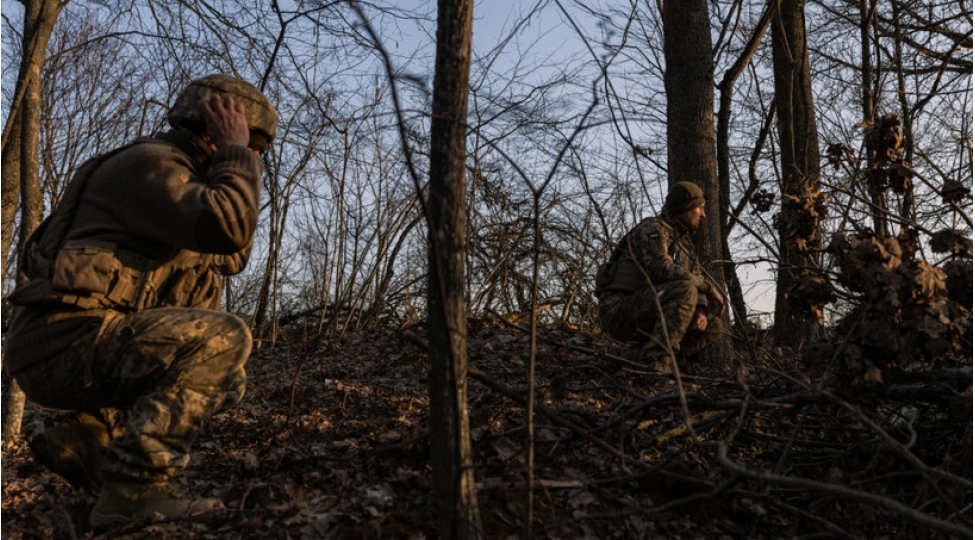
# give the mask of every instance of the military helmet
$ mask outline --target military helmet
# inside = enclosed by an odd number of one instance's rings
[[[683,181],[673,184],[670,188],[663,207],[671,213],[675,215],[706,205],[706,200],[700,187],[691,182]]]
[[[191,81],[178,97],[168,113],[168,122],[175,127],[182,126],[197,130],[205,130],[205,123],[199,108],[201,102],[209,99],[213,94],[230,94],[237,103],[243,103],[251,138],[249,146],[263,152],[274,138],[277,124],[277,111],[266,96],[254,86],[236,77],[220,74],[215,74]]]

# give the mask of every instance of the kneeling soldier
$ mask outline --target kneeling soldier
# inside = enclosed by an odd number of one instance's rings
[[[99,494],[89,520],[97,528],[157,514],[176,518],[222,508],[221,500],[188,497],[173,490],[170,479],[188,463],[190,446],[214,412],[238,402],[246,389],[244,365],[251,351],[251,333],[240,317],[219,311],[222,277],[240,272],[247,262],[256,228],[261,184],[260,156],[276,135],[277,112],[265,95],[250,84],[228,75],[212,75],[189,83],[167,115],[172,128],[89,160],[77,171],[57,207],[28,242],[22,266],[30,281],[12,294],[11,302],[20,307],[7,334],[5,365],[30,400],[44,407],[75,411],[70,417],[30,442],[35,459],[76,486]]]
[[[700,351],[718,339],[721,335],[724,300],[716,284],[707,278],[694,253],[691,236],[706,216],[704,192],[691,182],[677,182],[669,189],[661,216],[643,220],[623,237],[614,248],[609,261],[600,266],[596,279],[596,294],[599,299],[599,315],[603,330],[619,340],[634,343],[634,359],[655,367],[663,367],[670,352],[680,352],[686,357]]]

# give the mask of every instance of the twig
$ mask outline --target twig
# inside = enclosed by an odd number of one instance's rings
[[[789,477],[762,471],[753,471],[735,463],[727,455],[727,446],[722,442],[717,442],[717,456],[720,463],[733,474],[775,485],[821,492],[841,498],[854,500],[884,508],[893,512],[915,523],[965,538],[972,538],[972,530],[961,525],[945,521],[920,512],[893,499],[837,485],[795,477]]]
[[[773,498],[771,501],[775,506],[798,515],[805,519],[818,523],[823,526],[826,530],[847,540],[861,540],[863,539],[848,532],[837,525],[821,517],[784,502],[782,500]]]
[[[973,486],[972,481],[936,468],[929,467],[915,455],[904,445],[895,439],[885,430],[864,414],[859,408],[828,391],[822,390],[815,390],[834,403],[846,409],[855,415],[878,435],[900,455],[920,472],[951,482],[968,490],[972,490]],[[783,373],[779,374],[802,386],[807,385]]]
[[[603,357],[637,368],[645,370],[648,366],[644,363],[633,361],[623,357],[606,353],[589,348],[570,344],[560,340],[546,336],[539,336],[544,342],[558,346],[568,350],[589,354],[594,356]],[[518,330],[526,334],[531,334],[531,330],[519,324],[508,321],[502,316],[496,312],[489,310],[489,314],[499,322],[510,328]]]
[[[594,436],[585,428],[560,416],[558,412],[542,404],[536,404],[537,412],[541,413],[558,425],[568,429],[577,435],[604,449],[619,459],[630,464],[646,469],[650,466],[642,461],[636,460],[614,448],[604,441]],[[496,392],[523,405],[526,403],[526,398],[519,393],[497,381],[474,367],[468,367],[468,376],[484,384]]]
[[[610,519],[640,514],[657,514],[668,511],[681,506],[698,501],[713,499],[717,498],[732,487],[738,481],[734,479],[722,482],[708,492],[696,493],[677,499],[672,500],[664,504],[650,507],[644,507],[636,506],[631,509],[617,512],[610,512],[598,514],[587,514],[580,516],[577,520],[557,522],[549,525],[545,529],[556,528],[571,523],[585,520],[606,519]]]
[[[715,401],[703,395],[693,394],[687,396],[687,405],[697,410],[741,410],[746,407],[753,410],[764,409],[790,409],[801,404],[827,401],[824,397],[812,392],[800,392],[795,394],[763,399],[755,399],[747,394],[743,400],[731,400]],[[627,419],[646,409],[658,406],[662,407],[680,404],[680,397],[675,394],[663,394],[644,401],[633,406],[610,422],[594,429],[591,433],[596,433],[617,426]]]

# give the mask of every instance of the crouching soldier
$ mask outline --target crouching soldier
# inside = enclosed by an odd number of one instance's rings
[[[75,486],[98,494],[89,519],[96,529],[147,516],[183,517],[222,508],[221,500],[189,497],[174,490],[169,480],[188,463],[190,448],[207,419],[216,412],[239,401],[246,387],[244,366],[251,349],[251,333],[241,318],[219,311],[222,276],[239,273],[247,262],[256,228],[261,182],[260,156],[276,135],[277,112],[268,99],[254,86],[231,76],[213,75],[190,82],[169,111],[170,130],[147,137],[86,162],[74,175],[60,203],[28,242],[22,266],[30,282],[16,289],[9,300],[19,307],[6,338],[5,366],[31,401],[47,408],[75,411],[66,419],[30,442],[35,460]]]
[[[705,200],[702,190],[692,182],[677,182],[669,189],[661,216],[643,220],[623,237],[614,248],[608,262],[600,266],[596,278],[596,294],[599,300],[599,315],[603,331],[620,340],[633,344],[632,358],[656,368],[667,368],[670,353],[681,353],[681,357],[691,356],[717,340],[721,336],[724,299],[716,284],[706,277],[694,253],[691,235],[705,218]]]

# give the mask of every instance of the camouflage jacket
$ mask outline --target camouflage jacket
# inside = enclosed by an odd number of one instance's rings
[[[667,213],[658,217],[644,219],[621,239],[614,248],[608,262],[600,266],[596,278],[596,294],[600,299],[610,294],[629,294],[650,286],[647,277],[653,284],[681,280],[691,280],[701,293],[700,304],[707,305],[705,295],[711,287],[697,259],[690,236],[691,231]]]
[[[12,371],[52,356],[98,325],[108,310],[127,312],[160,307],[219,308],[222,276],[240,272],[247,262],[257,221],[260,187],[260,166],[256,155],[245,147],[226,147],[214,152],[186,133],[168,132],[159,138],[143,139],[105,157],[97,158],[71,181],[82,181],[70,211],[63,211],[67,196],[46,222],[57,233],[43,231],[29,240],[23,267],[30,281],[12,292],[10,302],[23,307],[12,322],[8,333],[5,362]]]

